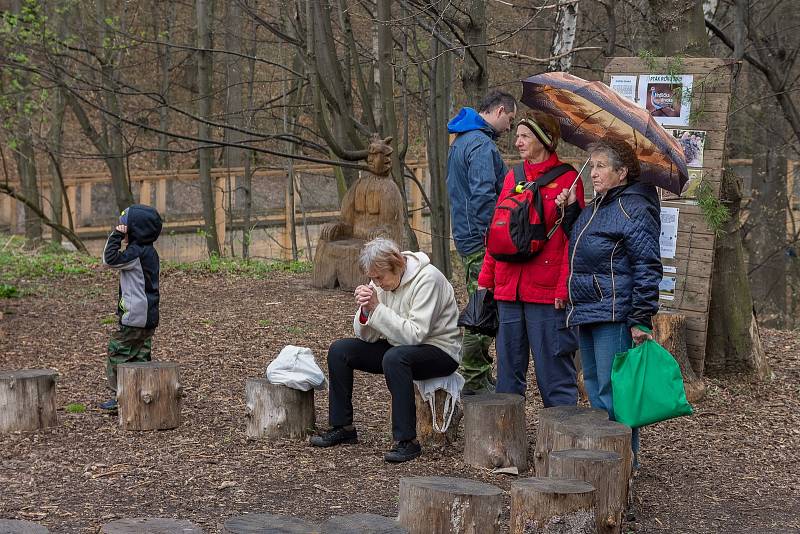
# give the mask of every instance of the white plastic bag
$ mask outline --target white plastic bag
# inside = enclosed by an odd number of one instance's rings
[[[439,377],[414,382],[420,394],[428,403],[430,407],[432,416],[432,425],[434,430],[440,433],[446,432],[448,428],[462,389],[465,382],[465,380],[457,371],[450,375],[443,377]],[[444,390],[447,394],[443,407],[442,422],[441,427],[438,423],[435,399],[435,392],[440,389]]]
[[[267,367],[266,376],[270,383],[283,385],[295,389],[306,391],[313,389],[324,389],[327,385],[326,379],[321,369],[316,363],[312,352],[309,348],[286,345],[277,356]]]

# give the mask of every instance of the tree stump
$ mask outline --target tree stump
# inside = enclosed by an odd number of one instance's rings
[[[57,425],[56,404],[56,379],[58,375],[56,371],[48,369],[27,369],[21,370],[0,372],[0,433],[34,430]]]
[[[334,517],[323,523],[320,530],[320,534],[351,534],[355,533],[364,534],[408,534],[409,531],[404,527],[400,525],[396,519],[380,516],[373,514],[352,514],[344,516]]]
[[[456,404],[451,419],[450,424],[444,433],[434,430],[432,413],[429,405],[414,386],[416,410],[416,427],[417,439],[423,447],[435,447],[442,448],[458,441],[458,432],[460,423],[463,417],[463,412],[459,400],[455,398]],[[440,428],[443,424],[444,403],[448,395],[442,390],[436,390],[435,399],[437,419],[437,424]],[[389,431],[391,435],[391,402],[389,402]]]
[[[189,521],[185,520],[162,518],[133,518],[119,520],[108,523],[101,528],[101,534],[202,534],[204,530]]]
[[[181,408],[183,393],[179,375],[179,367],[177,363],[152,361],[148,362],[119,364],[117,368],[118,376],[117,393],[120,427],[126,430],[156,430],[177,428],[181,422]]]
[[[226,520],[223,526],[223,533],[230,534],[314,534],[319,532],[319,527],[314,523],[298,518],[287,516],[283,516],[268,514],[247,514],[230,518]]]
[[[489,534],[499,532],[502,507],[503,491],[495,486],[462,478],[440,477],[415,477],[413,478],[401,478],[399,493],[399,511],[398,522],[412,534]]]
[[[570,449],[551,452],[549,462],[549,477],[578,479],[589,483],[595,488],[594,501],[596,516],[596,525],[598,534],[615,534],[620,532],[627,488],[627,483],[621,456],[615,452],[595,450]]]
[[[608,420],[608,414],[603,410],[578,406],[556,406],[540,410],[534,454],[535,475],[542,477],[548,474],[549,453],[553,448],[553,432],[556,425],[570,418],[598,420]]]
[[[687,399],[690,403],[695,402],[704,396],[706,389],[705,384],[696,372],[700,373],[703,367],[702,362],[694,363],[689,360],[686,339],[686,316],[682,314],[669,312],[660,312],[653,317],[653,330],[655,340],[673,356],[679,365],[683,379]]]
[[[595,530],[594,489],[591,484],[581,480],[535,477],[514,481],[511,485],[511,501],[510,534],[593,534]]]
[[[464,420],[465,436],[464,459],[467,464],[491,469],[505,467],[515,467],[521,472],[527,471],[527,431],[525,417],[525,398],[519,395],[509,394],[486,394],[464,397]]]
[[[272,438],[284,438],[305,439],[315,427],[314,390],[303,391],[272,383],[262,378],[249,378],[246,383],[246,401],[247,435],[248,439]]]
[[[0,534],[49,534],[49,529],[32,522],[19,520],[0,519]]]
[[[606,420],[579,418],[571,418],[556,424],[553,430],[553,438],[552,451],[557,451],[571,449],[598,450],[614,452],[620,455],[622,459],[623,473],[626,484],[631,474],[633,455],[631,444],[631,428],[618,422]]]

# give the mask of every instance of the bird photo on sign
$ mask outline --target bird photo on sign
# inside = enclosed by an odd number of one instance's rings
[[[686,126],[688,122],[691,105],[691,92],[693,76],[682,75],[678,76],[672,75],[646,75],[639,78],[639,101],[659,124],[665,125]]]

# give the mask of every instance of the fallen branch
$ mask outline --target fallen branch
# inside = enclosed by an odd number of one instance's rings
[[[529,61],[533,63],[540,63],[547,64],[554,60],[561,58],[574,53],[593,50],[603,50],[603,47],[590,46],[588,47],[582,47],[574,48],[564,53],[545,58],[537,58],[515,52],[488,49],[486,53],[506,58],[521,59]]]

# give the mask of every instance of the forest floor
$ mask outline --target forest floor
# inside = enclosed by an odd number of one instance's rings
[[[287,343],[310,347],[324,370],[329,342],[351,334],[353,304],[350,292],[311,289],[309,272],[276,271],[254,275],[167,268],[161,276],[161,322],[154,339],[155,359],[179,362],[185,391],[182,426],[174,430],[149,432],[121,431],[116,417],[98,410],[98,404],[109,398],[104,375],[105,346],[113,325],[117,275],[92,265],[62,270],[57,275],[8,270],[1,277],[22,291],[21,298],[0,299],[0,369],[51,368],[58,370],[59,425],[46,430],[0,435],[0,518],[32,520],[56,532],[98,532],[101,525],[119,518],[149,516],[188,518],[210,532],[220,532],[226,518],[249,512],[288,514],[316,521],[359,511],[395,517],[400,478],[423,475],[457,476],[484,481],[508,490],[513,479],[464,464],[462,441],[445,450],[426,450],[418,460],[398,465],[385,464],[381,455],[389,448],[388,393],[382,377],[357,374],[354,401],[360,444],[319,450],[301,441],[247,441],[245,434],[244,386],[246,378],[262,376],[267,365]],[[624,532],[800,532],[800,337],[797,333],[767,330],[762,333],[775,379],[757,384],[737,375],[705,380],[708,394],[695,405],[695,415],[647,427],[642,433],[641,468],[635,480],[636,519],[625,524]],[[529,452],[532,456],[540,399],[532,380],[527,398]],[[323,427],[327,420],[327,393],[319,392],[316,399],[316,422]],[[86,405],[84,413],[72,413],[65,408],[72,403]],[[510,498],[506,492],[504,512],[507,521]],[[463,286],[455,285],[463,299]]]

